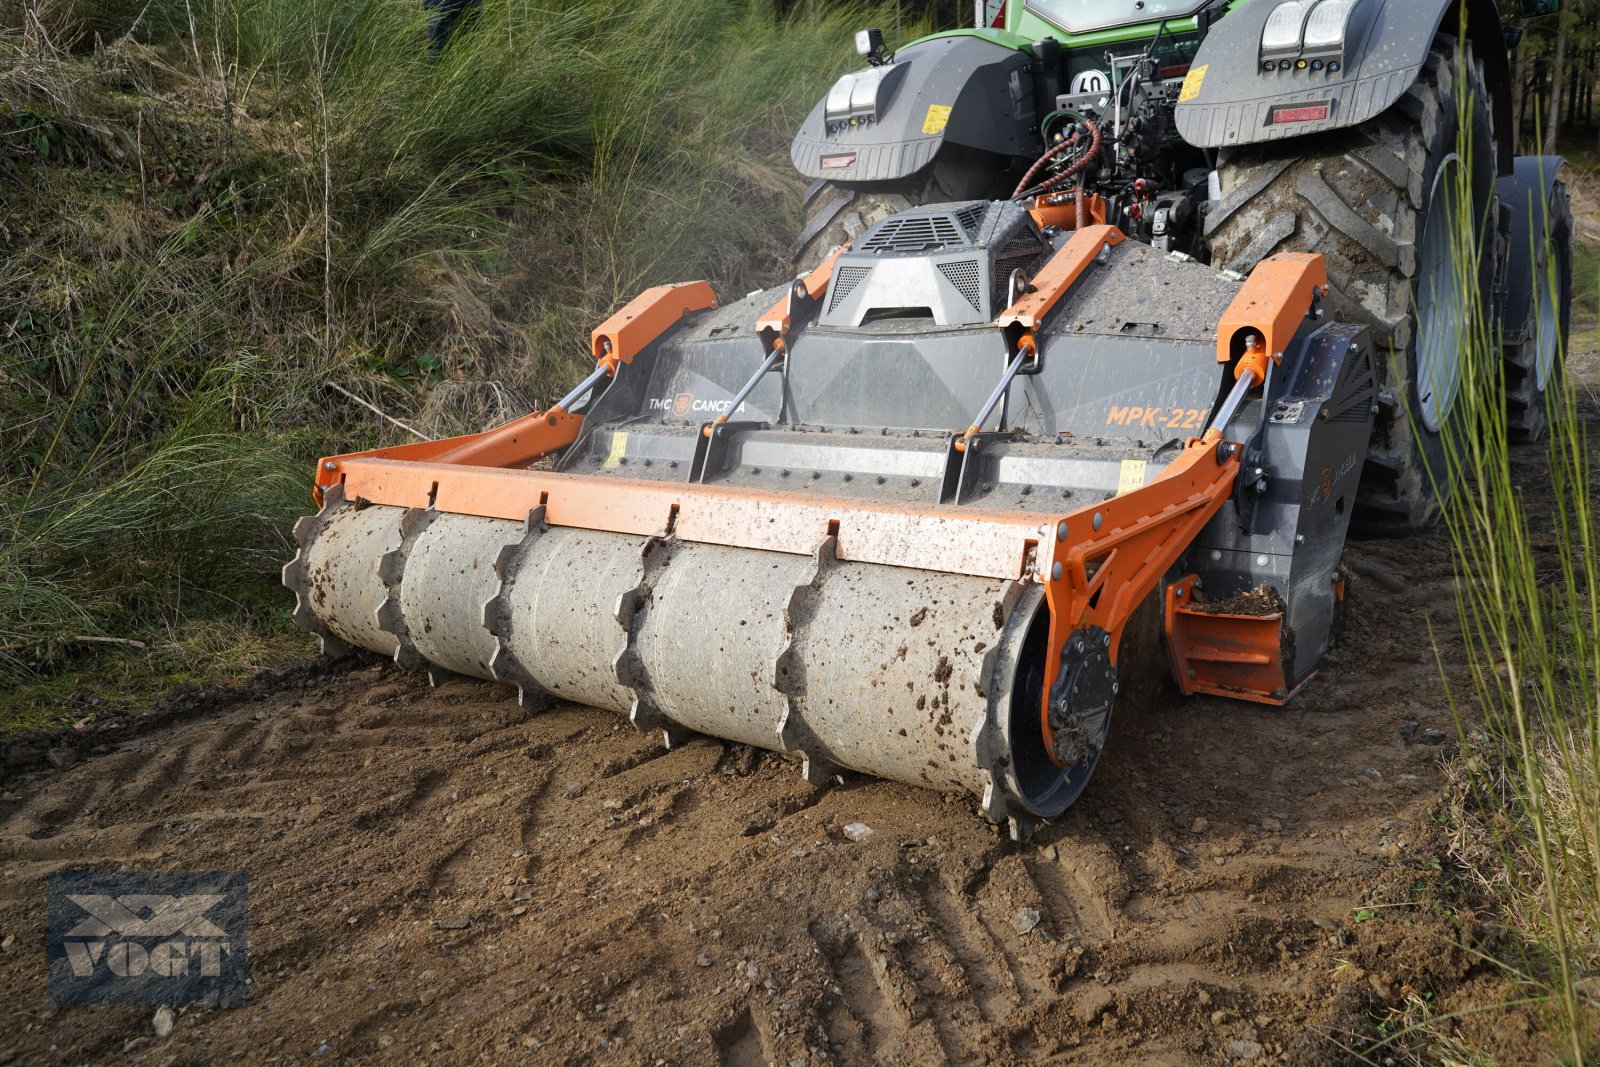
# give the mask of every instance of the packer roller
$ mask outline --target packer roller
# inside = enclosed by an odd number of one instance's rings
[[[330,457],[317,468],[318,512],[296,525],[299,552],[285,570],[299,627],[318,633],[328,654],[366,648],[412,668],[514,683],[527,703],[576,702],[610,710],[673,741],[690,731],[786,753],[817,783],[844,768],[977,798],[985,814],[1019,834],[1065,810],[1087,784],[1108,734],[1122,633],[1135,608],[1154,594],[1162,599],[1167,650],[1179,690],[1283,704],[1312,673],[1330,641],[1343,592],[1338,566],[1376,401],[1372,354],[1364,326],[1323,321],[1326,274],[1319,256],[1282,253],[1243,278],[1125,240],[1113,226],[1074,224],[1041,204],[973,202],[914,209],[884,219],[795,282],[720,307],[706,282],[650,288],[592,332],[594,371],[557,405],[480,434]]]

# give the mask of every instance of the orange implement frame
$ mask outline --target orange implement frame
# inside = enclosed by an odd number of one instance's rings
[[[548,524],[807,555],[831,536],[839,559],[1043,584],[1050,615],[1040,716],[1046,751],[1055,753],[1049,703],[1064,649],[1076,630],[1095,627],[1107,633],[1114,664],[1122,631],[1135,610],[1230,496],[1237,478],[1241,450],[1214,428],[1194,440],[1148,484],[1120,496],[1062,514],[911,505],[707,485],[589,476],[519,469],[577,439],[583,420],[557,405],[482,434],[334,457],[319,464],[318,489],[342,482],[347,500],[522,521],[538,507]],[[1279,255],[1261,264],[1246,283],[1219,329],[1219,360],[1242,356],[1245,336],[1257,336],[1255,348],[1277,359],[1327,281],[1320,256]],[[1207,662],[1212,675],[1179,680],[1185,689],[1272,700],[1283,687],[1283,667],[1262,631],[1281,620],[1252,619],[1227,637],[1219,621],[1202,627],[1169,599],[1169,632],[1177,615],[1181,662]],[[995,321],[1019,353],[1038,352],[1034,333],[1076,280],[1104,252],[1125,239],[1115,226],[1091,226],[1077,231],[1041,270],[1027,291]],[[613,373],[688,313],[716,305],[708,285],[697,283],[648,290],[593,333],[597,367],[588,382]],[[764,315],[758,326],[773,358],[790,323],[789,298]],[[825,291],[837,253],[796,283],[795,295],[817,301]],[[1264,688],[1276,668],[1277,689]]]

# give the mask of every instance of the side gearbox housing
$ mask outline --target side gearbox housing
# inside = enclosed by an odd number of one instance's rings
[[[1510,130],[1510,72],[1501,23],[1492,0],[1275,0],[1255,0],[1233,10],[1211,27],[1196,55],[1176,105],[1175,120],[1180,136],[1200,148],[1223,148],[1272,141],[1344,128],[1369,120],[1394,105],[1419,77],[1437,35],[1465,33],[1483,63],[1496,130]],[[1319,7],[1329,6],[1330,13],[1348,8],[1342,31],[1310,43],[1305,32]],[[1263,34],[1280,8],[1279,26],[1287,26],[1291,43],[1270,45]],[[1507,137],[1499,137],[1497,162],[1500,173],[1510,173],[1513,147]]]
[[[1374,418],[1377,389],[1373,350],[1366,326],[1345,323],[1307,324],[1295,335],[1281,364],[1271,369],[1265,396],[1242,407],[1224,431],[1226,439],[1244,442],[1245,452],[1236,494],[1190,546],[1178,571],[1198,576],[1204,596],[1222,601],[1259,590],[1282,605],[1284,633],[1281,645],[1286,694],[1311,674],[1336,634],[1342,583],[1340,562]]]
[[[847,183],[890,181],[910,176],[928,166],[948,143],[1007,157],[1035,158],[1042,149],[1038,134],[1032,62],[1025,40],[997,31],[962,31],[922,39],[906,46],[883,63],[844,75],[812,110],[791,144],[791,158],[796,169],[807,177]]]

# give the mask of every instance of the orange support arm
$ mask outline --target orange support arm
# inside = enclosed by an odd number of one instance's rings
[[[995,325],[1003,329],[1019,327],[1030,335],[1105,247],[1121,244],[1125,237],[1116,226],[1096,225],[1075,232],[1065,245],[1048,260],[1031,281],[1028,291],[1021,296],[996,319]]]
[[[1094,225],[1105,225],[1107,216],[1106,203],[1098,193],[1081,194],[1075,191],[1047,194],[1036,197],[1029,213],[1040,228],[1055,226],[1063,230],[1073,230],[1077,229],[1078,197],[1083,194],[1085,216]]]
[[[833,269],[839,257],[849,246],[848,242],[837,248],[810,272],[796,283],[813,303],[820,301],[827,291]],[[787,294],[757,320],[756,331],[765,341],[774,342],[787,334],[793,325],[789,313],[790,300]]]
[[[1046,262],[1015,302],[997,317],[994,324],[1004,332],[1017,353],[1001,382],[1000,389],[1008,389],[1012,379],[1027,362],[1037,358],[1038,346],[1035,332],[1048,314],[1103,251],[1125,240],[1123,233],[1115,226],[1099,225],[1079,230]],[[966,431],[954,444],[955,451],[965,452],[987,419],[1000,395],[997,391]]]
[[[1240,464],[1239,446],[1223,440],[1215,428],[1189,445],[1155,480],[1141,488],[1075,512],[1058,523],[1049,560],[1041,566],[1051,616],[1040,723],[1048,752],[1055,753],[1054,732],[1050,723],[1050,693],[1059,673],[1062,650],[1075,631],[1096,625],[1110,634],[1109,658],[1114,665],[1122,632],[1135,610],[1231,495]]]

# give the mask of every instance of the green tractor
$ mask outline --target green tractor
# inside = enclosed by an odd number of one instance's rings
[[[1405,532],[1431,524],[1438,511],[1434,478],[1461,391],[1465,324],[1460,293],[1476,285],[1502,336],[1512,427],[1527,440],[1542,434],[1569,318],[1571,217],[1557,157],[1516,157],[1511,142],[1509,49],[1522,30],[1504,27],[1490,0],[977,0],[976,27],[927,36],[888,53],[877,29],[858,32],[855,46],[869,66],[842,77],[810,113],[791,145],[794,165],[812,181],[795,250],[797,266],[808,268],[888,215],[926,204],[1008,198],[1074,206],[1078,221],[1110,222],[1138,241],[1242,275],[1277,251],[1321,253],[1330,277],[1329,310],[1337,319],[1365,323],[1387,360],[1375,429],[1361,479],[1357,523],[1369,532]],[[1553,13],[1559,0],[1524,0],[1524,17]],[[1468,211],[1480,239],[1464,243],[1459,236]]]

